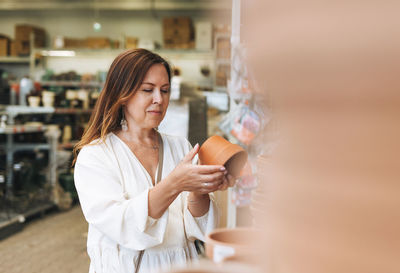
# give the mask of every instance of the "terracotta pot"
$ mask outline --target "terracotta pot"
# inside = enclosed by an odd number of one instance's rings
[[[260,231],[253,228],[235,228],[233,229],[225,228],[215,230],[209,234],[206,239],[206,256],[217,263],[228,261],[232,261],[245,263],[254,264],[256,255],[256,248],[255,246],[257,241],[261,235]]]
[[[247,160],[247,153],[241,146],[231,143],[220,136],[212,136],[205,141],[201,147],[198,154],[201,164],[206,165],[224,165],[230,174],[235,177],[239,176],[240,172],[244,166]]]
[[[250,265],[231,261],[233,262],[224,263],[223,265],[219,266],[212,262],[207,260],[200,260],[199,262],[186,265],[184,268],[174,268],[170,270],[163,272],[166,273],[241,273],[245,272],[250,273],[261,273],[262,271],[257,267]]]

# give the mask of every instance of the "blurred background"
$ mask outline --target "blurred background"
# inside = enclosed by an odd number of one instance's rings
[[[192,144],[203,143],[210,135],[220,135],[246,149],[249,159],[234,188],[215,194],[221,211],[220,228],[228,228],[207,236],[208,262],[200,268],[180,272],[355,273],[400,273],[400,179],[399,175],[400,131],[400,26],[398,1],[234,0],[200,0],[188,1],[172,0],[14,1],[0,0],[0,272],[87,272],[89,262],[86,252],[87,225],[81,213],[73,182],[72,149],[81,136],[103,85],[110,62],[127,48],[147,48],[168,59],[174,68],[171,86],[171,101],[166,117],[159,129],[163,132],[187,137]]]
[[[174,74],[171,85],[171,101],[166,117],[159,128],[161,132],[187,137],[192,144],[203,143],[210,135],[220,135],[245,148],[254,159],[259,153],[256,139],[264,121],[262,109],[258,109],[247,82],[247,72],[243,64],[243,52],[232,46],[233,39],[238,46],[240,39],[240,1],[222,0],[217,1],[203,0],[188,1],[176,0],[86,0],[82,1],[48,0],[43,1],[0,0],[0,256],[0,272],[88,272],[88,261],[86,250],[87,225],[81,213],[74,185],[71,163],[73,147],[81,137],[86,127],[94,105],[101,91],[110,65],[114,58],[126,49],[137,48],[146,48],[159,54],[171,63]],[[225,192],[215,193],[221,210],[220,227],[233,227],[250,225],[249,205],[251,201],[251,192],[257,186],[253,172],[255,162],[248,163],[236,187]]]

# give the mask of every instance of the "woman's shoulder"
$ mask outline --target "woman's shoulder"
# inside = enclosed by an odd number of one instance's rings
[[[78,161],[87,160],[92,160],[97,158],[100,159],[106,155],[107,155],[107,150],[109,149],[110,141],[111,134],[108,134],[104,139],[98,138],[92,141],[88,144],[82,147],[82,148],[79,152],[77,159]]]

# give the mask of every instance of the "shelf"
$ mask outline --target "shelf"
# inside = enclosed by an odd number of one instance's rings
[[[0,145],[2,148],[7,150],[7,152],[13,152],[31,150],[50,150],[50,146],[49,144],[41,143],[15,143],[14,141],[13,146],[11,149],[7,149],[8,148],[4,145]]]
[[[216,59],[215,61],[217,65],[231,65],[231,60],[229,59]]]
[[[217,92],[222,93],[226,93],[228,92],[228,88],[225,86],[214,86],[214,91]]]
[[[24,133],[41,132],[45,131],[47,129],[46,126],[42,125],[7,125],[6,127],[0,128],[0,134],[13,134]]]
[[[78,58],[81,56],[95,56],[104,55],[108,56],[111,55],[114,57],[128,49],[115,49],[109,48],[97,49],[83,48],[59,49],[42,48],[34,50],[34,54],[38,54],[50,58],[57,58],[61,57],[66,58]],[[176,49],[159,48],[151,51],[157,54],[169,56],[182,56],[186,57],[204,55],[211,56],[215,55],[214,49],[194,49],[196,48],[188,49]],[[57,54],[63,52],[68,53],[68,56],[62,56]],[[54,57],[49,55],[54,54]]]
[[[28,64],[30,63],[30,57],[20,57],[9,56],[5,57],[0,57],[0,63],[6,63],[10,64],[11,63]]]
[[[56,108],[54,113],[57,114],[86,114],[92,113],[93,109],[84,109],[66,108]]]
[[[7,114],[17,116],[15,115],[22,114],[49,114],[54,112],[54,108],[52,107],[33,107],[29,106],[9,105],[0,105],[0,114]]]
[[[40,81],[42,82],[38,82],[43,86],[53,86],[72,87],[83,87],[81,86],[90,87],[102,87],[104,84],[104,82],[90,81],[91,82],[75,81]]]
[[[79,10],[91,10],[96,9],[104,11],[141,11],[139,12],[148,11],[186,11],[191,10],[195,11],[202,10],[214,10],[229,11],[232,7],[232,2],[228,0],[224,0],[216,1],[212,0],[180,1],[173,0],[155,1],[143,1],[136,0],[132,1],[120,0],[114,1],[110,0],[102,1],[72,1],[66,5],[61,1],[55,1],[45,0],[43,1],[6,1],[0,5],[0,10],[4,10],[8,11],[13,10],[19,11],[40,10],[40,11],[47,10],[53,11],[54,10],[66,11]]]

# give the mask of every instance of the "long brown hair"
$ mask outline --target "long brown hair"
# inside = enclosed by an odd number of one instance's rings
[[[135,93],[141,85],[147,72],[153,64],[162,64],[166,69],[170,82],[171,76],[171,68],[167,61],[160,56],[150,51],[143,49],[132,49],[124,52],[117,56],[111,65],[103,88],[97,101],[89,121],[88,126],[81,139],[75,146],[73,151],[74,157],[72,165],[75,164],[79,151],[86,145],[90,144],[94,140],[98,139],[104,141],[107,134],[116,131],[120,129],[120,122],[122,118],[122,105],[128,101]]]

